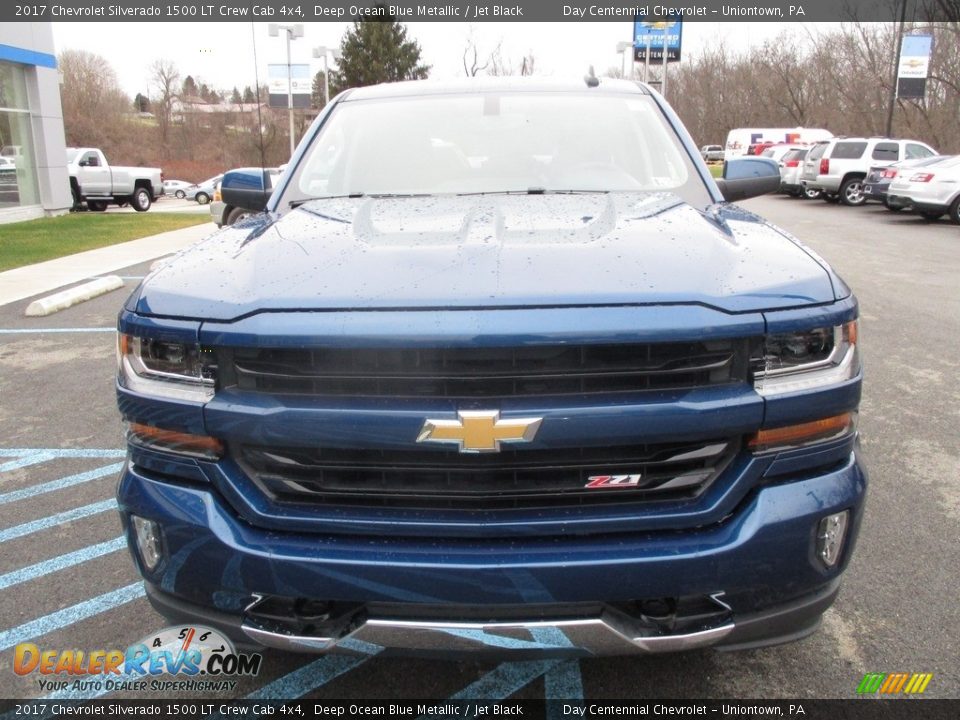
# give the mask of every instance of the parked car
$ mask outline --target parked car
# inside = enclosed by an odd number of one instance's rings
[[[213,197],[215,185],[222,180],[222,174],[210,178],[200,183],[192,185],[184,190],[184,197],[189,200],[194,200],[202,205],[210,203]]]
[[[725,159],[723,146],[719,145],[705,145],[700,148],[701,157],[707,162],[721,162]]]
[[[800,175],[804,160],[810,150],[810,147],[793,147],[782,156],[778,163],[780,169],[781,179],[780,192],[796,197],[802,197],[806,199],[817,199],[820,195],[820,191],[810,188],[804,188],[800,180]]]
[[[889,204],[894,207],[911,208],[928,220],[935,220],[947,214],[952,222],[960,225],[960,156],[947,156],[936,162],[922,167],[912,168],[909,172],[898,173],[889,186],[887,197]]]
[[[862,192],[863,181],[872,166],[884,167],[901,160],[925,158],[937,155],[937,151],[920,141],[874,137],[870,138],[838,138],[814,145],[805,159],[801,179],[802,186],[822,191],[824,199],[830,202],[839,201],[846,205],[863,205],[867,199]]]
[[[264,210],[273,188],[283,172],[280,168],[241,168],[226,172],[215,189],[213,202],[211,204],[211,218],[218,227],[228,226]]]
[[[645,85],[621,80],[488,79],[360,86],[338,96],[307,131],[263,212],[186,250],[145,278],[120,313],[117,394],[129,450],[116,491],[123,528],[151,604],[179,625],[199,621],[245,644],[322,653],[363,641],[403,653],[540,651],[548,656],[677,651],[710,646],[744,648],[797,639],[814,631],[837,594],[863,515],[866,486],[855,422],[861,391],[856,298],[824,260],[766,221],[729,203],[778,189],[777,165],[765,157],[730,159],[714,182],[690,136],[662,97]]]
[[[178,180],[164,180],[162,184],[166,194],[174,196],[179,199],[184,199],[186,195],[185,191],[194,185],[186,181]]]
[[[164,193],[161,168],[110,166],[102,152],[95,148],[66,148],[66,158],[74,207],[79,207],[85,202],[88,209],[94,211],[104,211],[111,202],[120,205],[129,203],[137,212],[147,211],[153,202]]]
[[[890,205],[887,200],[887,192],[892,180],[902,173],[909,172],[912,168],[921,167],[941,161],[944,156],[937,155],[927,158],[900,161],[889,166],[872,166],[864,181],[862,192],[867,199],[882,202],[890,211],[899,211],[905,208]]]

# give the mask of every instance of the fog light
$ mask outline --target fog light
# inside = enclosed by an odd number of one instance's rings
[[[131,519],[139,555],[146,569],[152,571],[157,567],[162,557],[160,534],[159,526],[153,521],[132,515]]]
[[[835,566],[840,556],[842,550],[849,518],[849,511],[829,515],[823,518],[819,523],[817,535],[817,554],[821,561],[829,568]]]

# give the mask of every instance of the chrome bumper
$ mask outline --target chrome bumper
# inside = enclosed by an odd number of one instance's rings
[[[718,643],[734,630],[733,622],[686,634],[642,635],[617,619],[605,615],[597,618],[524,622],[437,622],[414,620],[369,619],[342,637],[315,637],[278,633],[247,624],[241,625],[241,630],[253,641],[264,646],[294,652],[321,653],[344,649],[351,650],[359,644],[365,644],[416,652],[462,653],[495,651],[499,654],[526,653],[530,652],[580,656],[667,653],[707,647]]]

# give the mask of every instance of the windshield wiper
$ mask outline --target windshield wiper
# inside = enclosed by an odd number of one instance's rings
[[[291,201],[288,203],[289,207],[294,208],[298,207],[308,202],[319,200],[344,199],[354,199],[367,197],[379,199],[388,198],[399,198],[430,197],[434,195],[430,193],[373,193],[355,192],[344,195],[324,196],[320,196]]]
[[[606,190],[555,189],[549,189],[537,186],[533,186],[523,190],[478,191],[472,192],[456,193],[457,196],[509,195],[536,195],[559,194],[607,194],[612,191]]]
[[[305,203],[317,200],[346,199],[344,198],[360,198],[366,195],[362,192],[356,192],[342,195],[322,196],[311,197],[297,200],[292,200],[287,204],[291,208],[297,208]]]

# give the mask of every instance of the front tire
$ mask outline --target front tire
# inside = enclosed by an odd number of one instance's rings
[[[196,195],[196,201],[201,205],[207,205],[210,201],[210,196],[203,192],[201,192]]]
[[[138,212],[145,212],[151,207],[152,199],[150,191],[147,188],[141,187],[136,190],[132,197],[132,207]]]
[[[952,202],[948,211],[950,220],[955,224],[960,225],[960,195]]]
[[[938,220],[943,216],[944,212],[934,211],[920,211],[920,215],[927,221],[934,222]]]
[[[812,200],[820,198],[822,196],[822,192],[818,189],[813,188],[805,187],[800,194],[804,199]]]
[[[225,225],[230,226],[255,214],[251,211],[243,208],[234,208],[228,214],[225,221]]]
[[[839,202],[839,196],[835,194],[825,193],[821,193],[821,199],[830,204],[834,204]]]
[[[103,212],[107,210],[108,205],[107,201],[99,200],[87,200],[87,206],[90,211],[99,212]]]
[[[839,195],[840,200],[844,205],[851,206],[859,206],[866,204],[866,198],[863,194],[862,189],[863,185],[862,178],[851,178],[844,181],[840,188]]]

